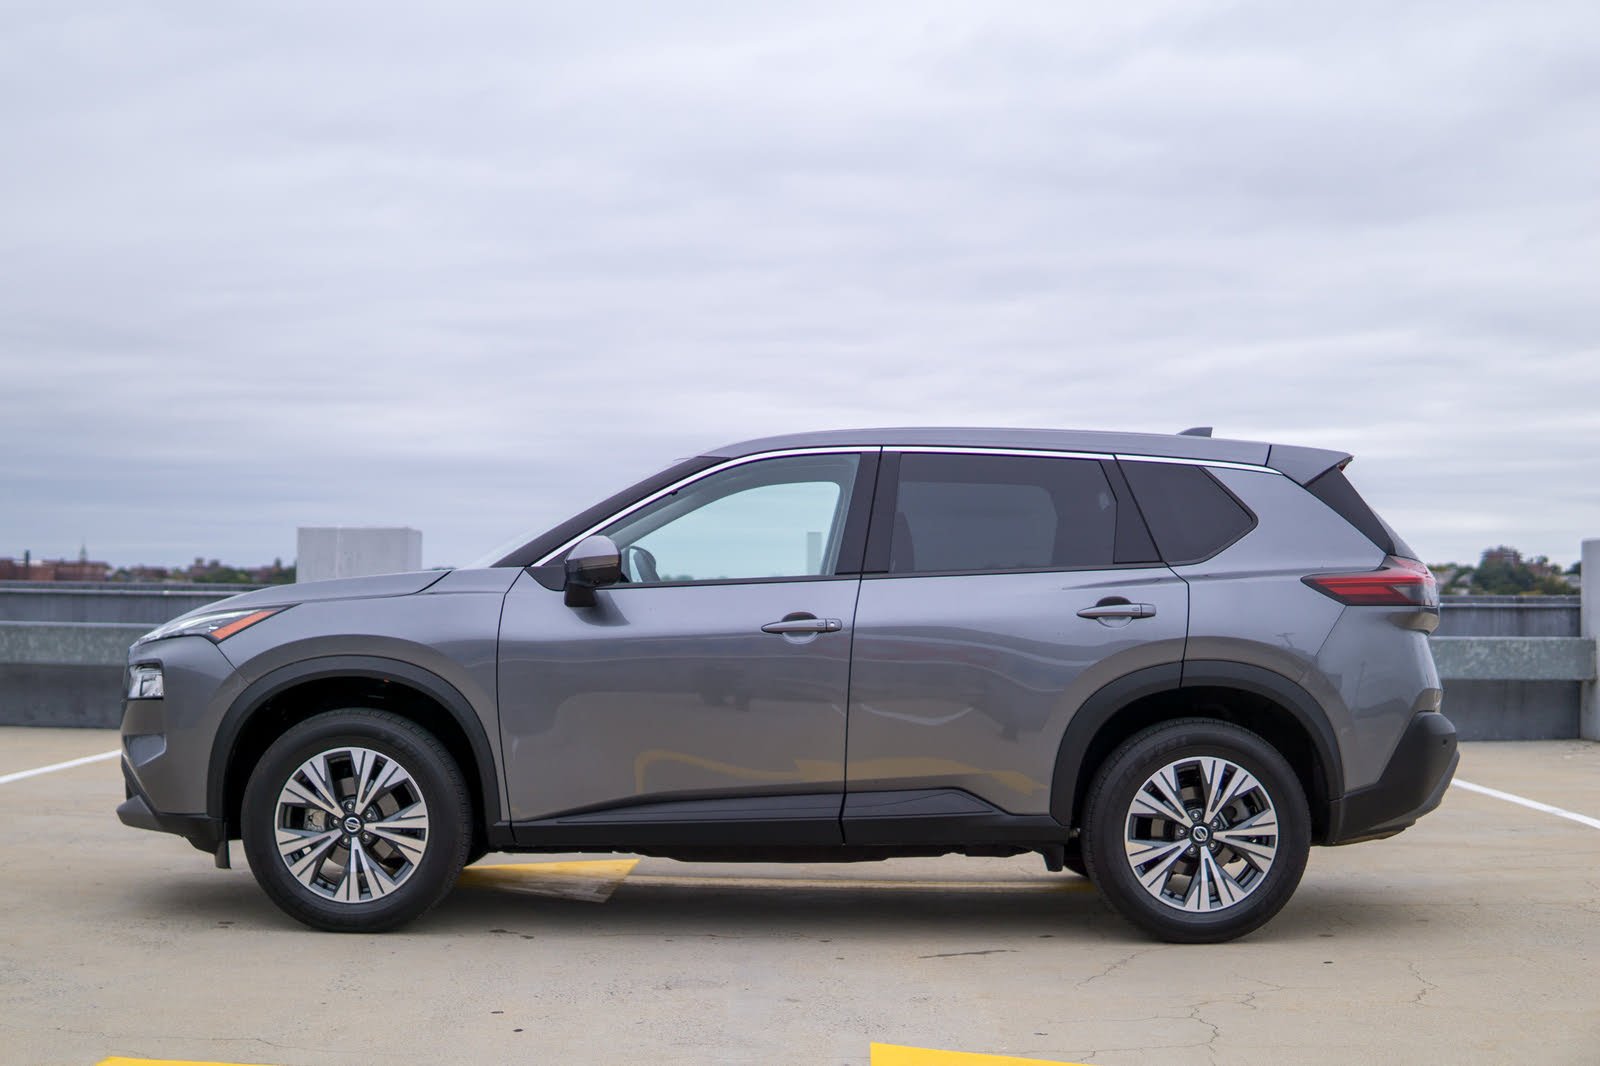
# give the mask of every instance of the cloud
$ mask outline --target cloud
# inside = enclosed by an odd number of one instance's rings
[[[985,423],[1167,431],[1208,422],[1225,435],[1340,447],[1359,455],[1352,473],[1372,501],[1429,559],[1469,559],[1491,541],[1570,560],[1596,527],[1600,315],[1590,293],[1600,246],[1593,5],[1544,5],[1536,17],[1498,5],[1136,6],[1087,13],[1054,5],[759,8],[745,5],[599,5],[572,12],[462,5],[426,18],[388,8],[221,11],[41,6],[8,14],[0,102],[12,165],[0,169],[0,439],[8,461],[0,553],[91,554],[121,562],[184,562],[197,553],[249,563],[292,554],[298,524],[406,524],[422,529],[427,563],[460,562],[522,527],[556,520],[676,457],[750,435],[847,425]]]

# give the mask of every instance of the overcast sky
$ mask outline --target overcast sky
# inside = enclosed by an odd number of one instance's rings
[[[1569,563],[1600,524],[1600,4],[1169,4],[441,5],[427,18],[395,6],[0,3],[0,550],[172,565],[202,555],[250,565],[293,556],[298,525],[410,525],[423,531],[425,564],[462,563],[521,529],[555,521],[677,457],[766,433],[864,425],[987,424],[1169,431],[1212,423],[1221,436],[1332,446],[1356,453],[1351,479],[1429,561],[1468,560],[1501,541]]]

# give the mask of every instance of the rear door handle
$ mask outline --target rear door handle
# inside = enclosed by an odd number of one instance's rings
[[[1143,603],[1125,603],[1100,604],[1077,611],[1077,616],[1088,619],[1108,619],[1123,618],[1130,619],[1154,617],[1156,613],[1155,605]]]
[[[765,624],[761,628],[763,632],[771,634],[824,633],[842,631],[842,620],[831,618],[793,618]]]

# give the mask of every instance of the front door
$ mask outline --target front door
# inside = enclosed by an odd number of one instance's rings
[[[621,548],[626,582],[597,591],[595,607],[566,607],[561,596],[525,572],[507,596],[502,622],[499,672],[501,721],[511,815],[528,843],[579,841],[584,831],[618,839],[618,826],[654,826],[654,842],[692,844],[694,821],[745,821],[756,839],[773,823],[788,823],[796,843],[838,843],[850,653],[866,500],[853,501],[860,482],[868,494],[877,451],[788,455],[725,465],[601,528]]]

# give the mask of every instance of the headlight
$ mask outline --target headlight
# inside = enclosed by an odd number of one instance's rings
[[[160,664],[142,663],[134,666],[129,670],[127,691],[127,699],[160,699],[164,697],[164,681],[163,668]]]
[[[137,641],[135,645],[178,636],[195,635],[203,636],[215,642],[219,642],[288,608],[284,606],[264,609],[249,609],[214,612],[172,621],[146,634]]]

